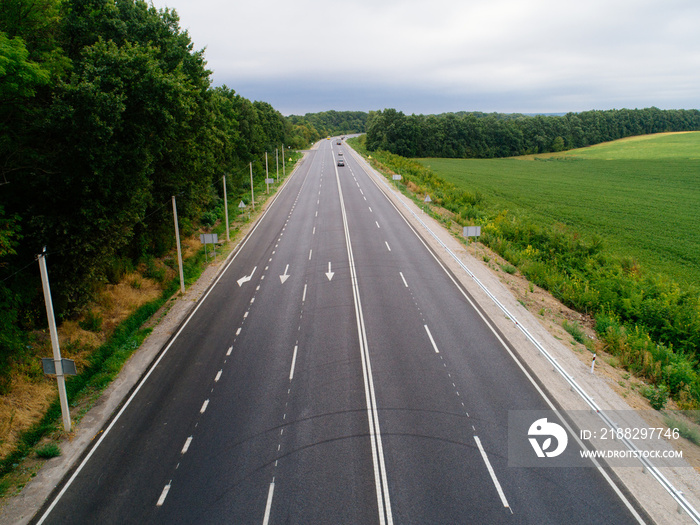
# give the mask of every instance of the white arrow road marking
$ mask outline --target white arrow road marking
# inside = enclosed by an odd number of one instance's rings
[[[333,276],[334,276],[334,272],[331,271],[331,263],[329,260],[328,267],[328,272],[324,275],[326,275],[329,281],[332,280]]]
[[[287,264],[285,270],[284,274],[279,276],[282,284],[286,283],[285,282],[289,277],[288,273],[289,264]]]
[[[253,270],[249,276],[245,276],[239,279],[237,282],[239,286],[240,287],[241,287],[243,283],[250,281],[257,268],[257,265]]]

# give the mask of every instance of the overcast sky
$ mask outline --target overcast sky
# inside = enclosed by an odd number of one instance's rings
[[[339,0],[153,0],[154,6],[175,8],[196,49],[204,48],[215,86],[225,84],[248,99],[267,101],[285,115],[330,110],[369,110],[391,108],[418,114],[464,111],[543,113],[657,106],[662,109],[700,109],[700,0]]]

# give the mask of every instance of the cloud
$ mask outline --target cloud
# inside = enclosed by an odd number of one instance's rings
[[[156,7],[171,6],[180,13],[182,27],[188,29],[197,49],[206,46],[206,56],[216,84],[225,83],[250,98],[266,100],[281,110],[303,106],[339,109],[351,100],[365,108],[370,103],[385,103],[381,107],[427,108],[418,112],[431,112],[430,108],[454,104],[453,110],[484,109],[477,104],[488,104],[490,109],[523,107],[522,111],[558,111],[643,105],[674,107],[697,107],[695,88],[700,82],[700,42],[695,25],[700,18],[700,4],[694,0],[590,0],[586,2],[561,0],[446,0],[418,1],[350,0],[334,4],[317,0],[280,1],[268,0],[245,4],[219,0],[155,0]]]

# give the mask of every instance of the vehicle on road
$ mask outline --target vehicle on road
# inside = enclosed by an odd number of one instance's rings
[[[344,160],[342,159],[338,159],[337,166],[338,166],[342,167],[345,166]]]

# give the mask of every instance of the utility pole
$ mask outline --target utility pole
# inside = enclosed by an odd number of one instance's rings
[[[178,219],[177,216],[176,200],[175,196],[172,196],[172,202],[174,217],[174,222],[176,241],[178,255],[179,273],[181,287],[181,291],[184,295],[185,291],[185,288],[183,266],[181,248],[179,233]]]
[[[39,264],[48,322],[54,358],[55,370],[58,386],[59,397],[65,431],[70,433],[71,427],[71,422],[66,390],[65,383],[65,377],[63,369],[63,362],[61,358],[60,350],[49,284],[48,275],[45,258],[46,254],[45,246],[43,253],[36,256]]]
[[[276,155],[276,175],[277,183],[279,183],[279,164],[278,153],[278,149],[277,147],[275,151]]]
[[[266,150],[265,155],[265,159],[266,177],[266,181],[267,189],[266,193],[269,194],[269,183],[267,182],[269,179],[268,160],[268,155]]]
[[[286,178],[286,172],[285,167],[286,163],[284,145],[282,144],[283,162],[283,178]]]
[[[226,238],[227,242],[230,241],[229,227],[229,223],[228,206],[227,202],[226,179],[226,174],[223,177],[223,189],[225,209],[225,218],[226,234]]]
[[[254,212],[255,210],[254,194],[253,183],[253,179],[252,162],[250,162],[250,170],[251,190],[251,202],[253,210]]]

